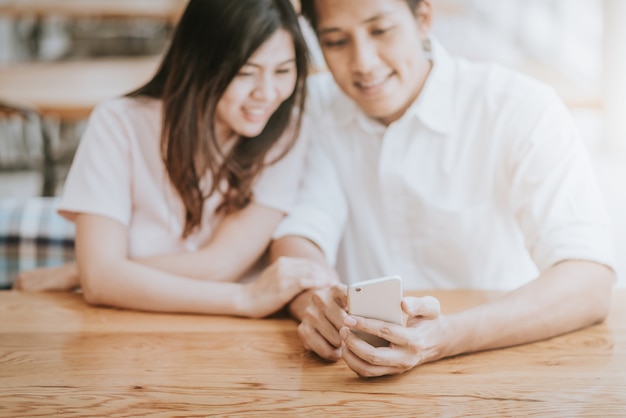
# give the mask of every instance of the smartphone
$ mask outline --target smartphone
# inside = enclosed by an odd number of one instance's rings
[[[402,295],[402,284],[401,277],[397,276],[388,276],[359,282],[349,285],[348,290],[348,313],[354,315],[386,321],[400,325],[404,325],[404,314],[401,307]],[[389,342],[377,336],[358,331],[354,331],[356,335],[375,347],[388,346]]]

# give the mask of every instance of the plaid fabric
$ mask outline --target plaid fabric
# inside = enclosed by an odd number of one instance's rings
[[[55,266],[74,261],[74,224],[66,220],[56,213],[58,198],[34,197],[36,198],[0,198],[0,288],[9,288],[20,271],[45,266]]]

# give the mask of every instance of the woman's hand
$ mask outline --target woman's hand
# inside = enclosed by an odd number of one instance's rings
[[[370,377],[402,373],[411,369],[418,365],[439,359],[445,356],[444,346],[447,341],[448,328],[446,317],[441,315],[439,302],[436,298],[427,296],[422,298],[410,297],[403,298],[402,306],[403,310],[408,316],[406,327],[377,320],[354,316],[347,316],[344,320],[344,325],[339,332],[343,341],[342,348],[342,356],[348,366],[360,376],[365,377]],[[349,330],[359,330],[381,337],[391,343],[389,347],[381,347],[375,348],[355,335]]]
[[[18,275],[13,285],[14,290],[34,292],[51,291],[67,291],[74,290],[80,286],[78,271],[77,267],[75,263],[70,263],[59,266],[51,267],[43,267],[30,270],[21,271]]]
[[[252,282],[243,286],[243,292],[240,301],[240,310],[247,316],[258,318],[267,316],[279,310],[300,293],[309,289],[326,287],[336,279],[328,274],[328,270],[316,262],[299,258],[280,257],[262,272],[260,276]]]

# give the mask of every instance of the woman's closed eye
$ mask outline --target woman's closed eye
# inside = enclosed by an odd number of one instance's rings
[[[285,68],[280,68],[276,70],[276,74],[281,75],[290,74],[294,72],[296,68],[292,67],[287,67]]]

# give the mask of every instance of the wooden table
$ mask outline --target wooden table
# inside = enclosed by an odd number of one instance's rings
[[[0,416],[251,416],[348,416],[352,417],[411,416],[547,416],[564,417],[587,416],[626,416],[626,289],[616,291],[611,315],[606,323],[550,340],[512,348],[456,357],[421,366],[403,375],[370,379],[360,379],[341,362],[329,364],[302,350],[296,332],[296,323],[289,319],[250,320],[238,318],[146,313],[86,306],[79,294],[30,294],[8,291],[0,294]],[[431,293],[440,298],[445,313],[473,305],[496,296],[491,293],[456,291]]]

